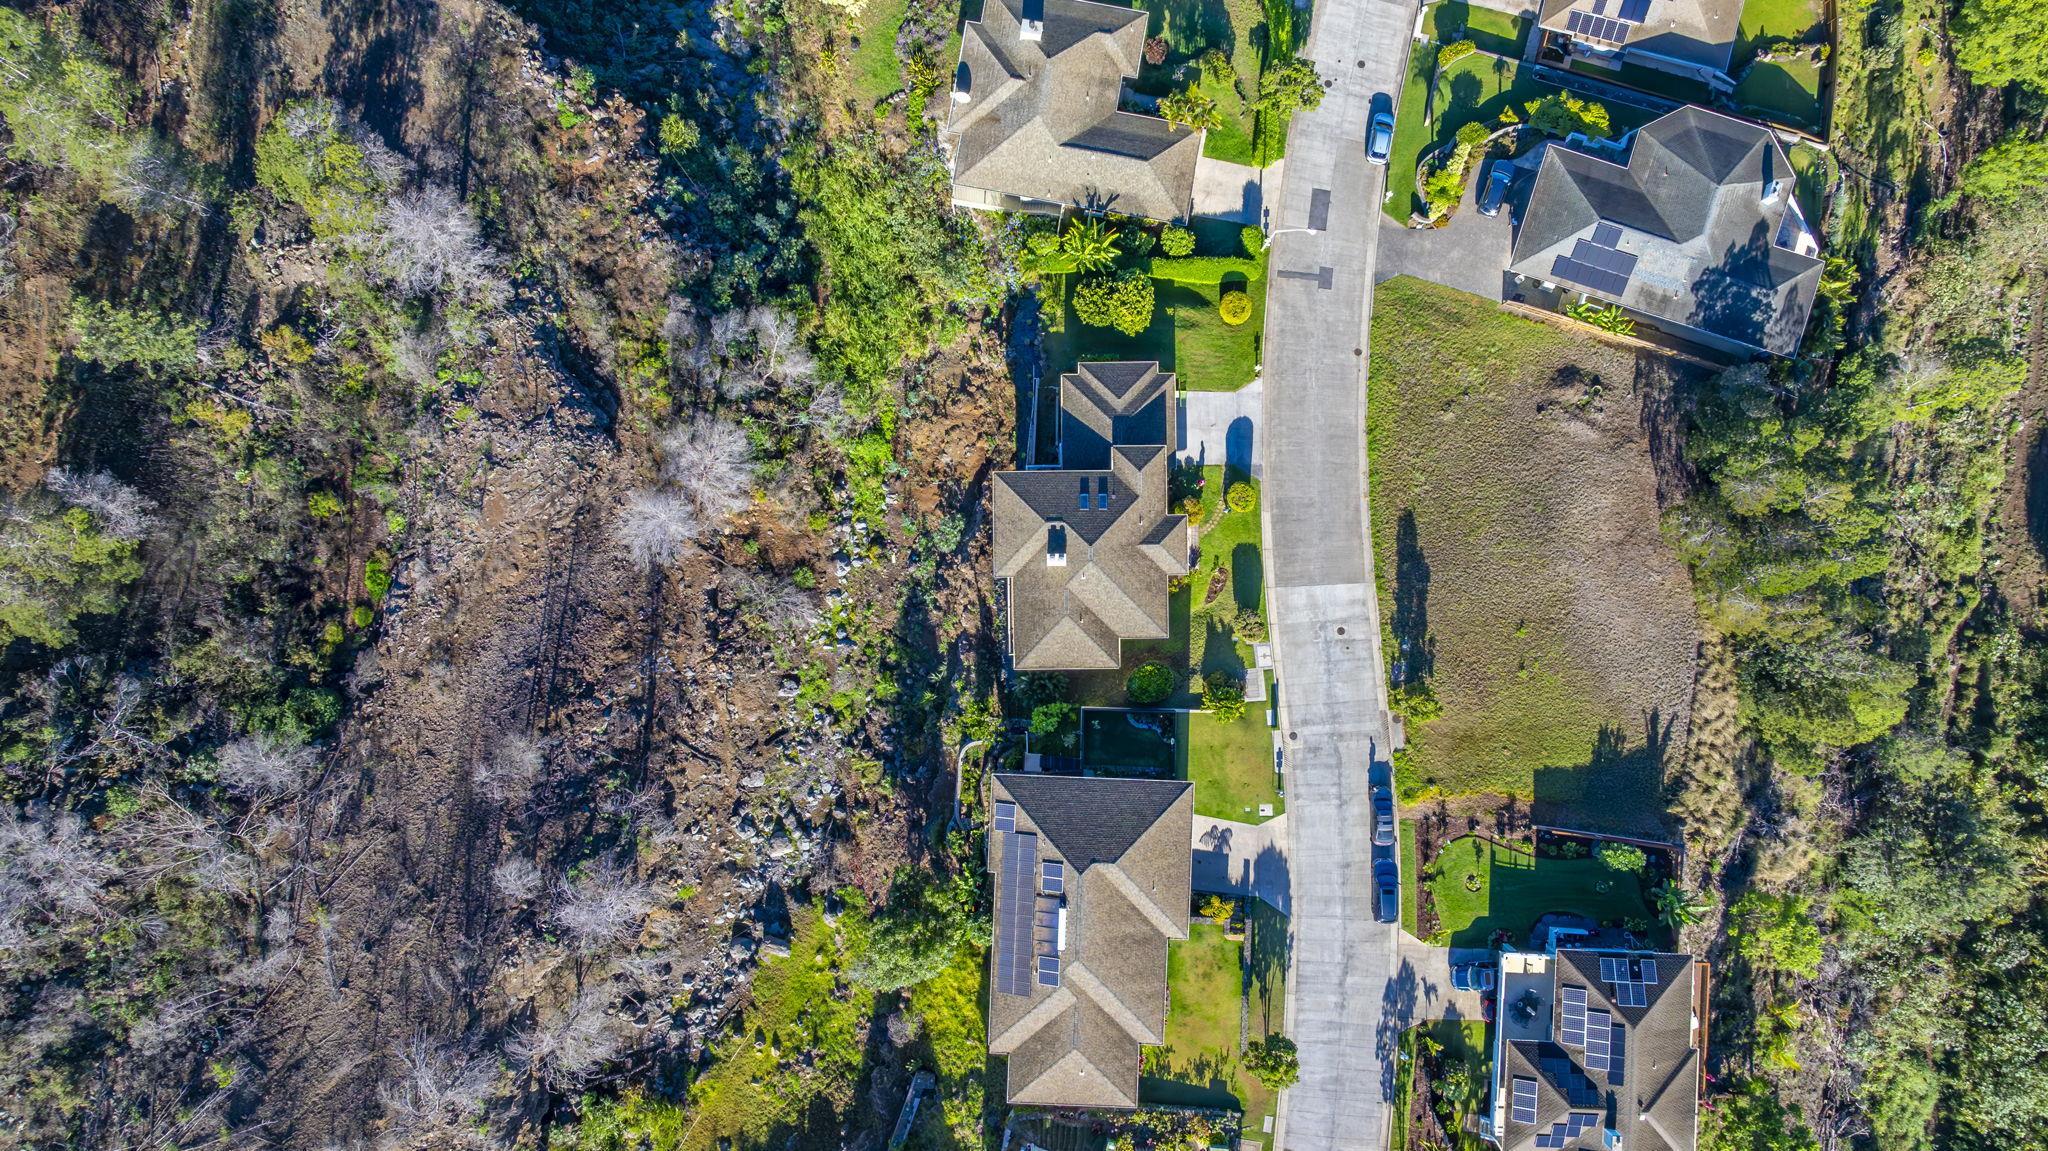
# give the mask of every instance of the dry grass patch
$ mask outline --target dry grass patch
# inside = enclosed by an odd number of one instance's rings
[[[1402,277],[1377,289],[1369,391],[1373,532],[1392,667],[1431,683],[1443,715],[1412,725],[1399,781],[1406,796],[1494,791],[1531,798],[1537,821],[1603,830],[1662,831],[1664,763],[1685,747],[1698,630],[1686,569],[1659,533],[1658,478],[1644,416],[1645,399],[1661,400],[1670,384],[1667,362],[1607,347],[1556,328],[1513,317],[1474,296]]]

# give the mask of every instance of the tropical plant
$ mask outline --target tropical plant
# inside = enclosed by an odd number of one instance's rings
[[[1158,36],[1146,38],[1143,48],[1143,54],[1146,62],[1155,66],[1163,64],[1169,54],[1170,46],[1168,41],[1164,37]]]
[[[1823,955],[1820,929],[1809,913],[1809,902],[1804,896],[1776,895],[1752,890],[1741,897],[1730,909],[1728,932],[1737,953],[1761,969],[1809,978],[1817,972]]]
[[[1233,290],[1224,293],[1219,300],[1218,307],[1220,317],[1227,325],[1236,326],[1243,324],[1250,318],[1253,308],[1249,295],[1242,291]]]
[[[1612,334],[1626,337],[1635,335],[1636,323],[1618,306],[1607,306],[1589,300],[1567,305],[1564,310],[1568,316]]]
[[[1135,669],[1127,679],[1127,695],[1132,703],[1144,706],[1154,705],[1163,701],[1172,693],[1175,675],[1162,661],[1148,660]]]
[[[1179,258],[1191,255],[1196,245],[1196,237],[1190,229],[1170,224],[1162,232],[1159,238],[1159,247],[1166,256]]]
[[[1117,234],[1111,230],[1098,217],[1074,221],[1060,238],[1059,248],[1076,272],[1092,272],[1108,268],[1114,264],[1120,253]]]
[[[1633,845],[1613,842],[1602,842],[1595,848],[1595,855],[1603,865],[1612,870],[1630,873],[1640,873],[1647,865],[1647,856],[1642,849]]]
[[[1221,48],[1211,47],[1200,56],[1200,65],[1203,77],[1208,83],[1219,84],[1230,81],[1232,77],[1230,58]]]
[[[1235,677],[1224,675],[1212,675],[1207,678],[1202,693],[1203,706],[1218,720],[1226,723],[1235,721],[1243,716],[1245,705],[1243,683]]]
[[[1652,893],[1660,921],[1675,930],[1700,922],[1713,905],[1703,897],[1688,892],[1673,880],[1667,879],[1656,887]]]
[[[1192,130],[1217,128],[1221,122],[1221,111],[1217,101],[1194,84],[1184,89],[1160,98],[1157,105],[1158,114],[1170,124],[1181,126]]]
[[[1213,924],[1226,925],[1236,909],[1234,900],[1219,894],[1210,894],[1204,897],[1198,909],[1199,915]]]

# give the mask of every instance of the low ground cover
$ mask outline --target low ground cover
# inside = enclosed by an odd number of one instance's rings
[[[1477,836],[1466,836],[1450,842],[1430,867],[1415,873],[1417,883],[1427,886],[1434,901],[1439,927],[1429,942],[1456,947],[1487,947],[1496,931],[1506,931],[1513,946],[1524,946],[1531,928],[1544,915],[1554,913],[1578,914],[1606,924],[1624,924],[1635,921],[1646,930],[1655,920],[1638,875],[1614,870],[1593,857],[1545,858]]]
[[[1425,1070],[1434,1097],[1444,1105],[1435,1118],[1452,1142],[1453,1151],[1477,1151],[1488,1146],[1480,1137],[1464,1130],[1466,1117],[1483,1111],[1487,1103],[1491,1071],[1491,1045],[1488,1039],[1488,1025],[1482,1021],[1438,1020],[1403,1031],[1396,1073],[1391,1147],[1398,1151],[1419,1151],[1423,1148],[1439,1148],[1442,1144],[1418,1129],[1428,1117],[1417,1111],[1417,1068]]]
[[[1751,66],[1734,91],[1733,98],[1739,106],[1766,119],[1785,122],[1817,131],[1823,128],[1823,108],[1821,100],[1822,66],[1804,56],[1758,62]]]
[[[1223,926],[1200,920],[1191,925],[1189,939],[1169,945],[1169,1008],[1164,1045],[1145,1049],[1141,1096],[1146,1104],[1242,1108],[1247,1132],[1261,1132],[1264,1118],[1273,1114],[1276,1095],[1243,1069],[1241,1041],[1257,1041],[1283,1027],[1287,917],[1255,899],[1247,904],[1247,939],[1227,940]]]
[[[1685,734],[1698,626],[1687,573],[1659,530],[1658,479],[1643,418],[1672,384],[1668,362],[1611,348],[1550,325],[1518,318],[1477,297],[1403,277],[1380,286],[1373,320],[1368,413],[1374,545],[1391,674],[1401,691],[1433,697],[1439,716],[1412,705],[1407,748],[1396,756],[1397,783],[1405,798],[1491,792],[1528,798],[1539,822],[1607,831],[1658,834],[1662,826],[1663,761]]]
[[[871,105],[902,88],[902,65],[896,47],[896,38],[908,7],[908,0],[869,0],[856,20],[858,43],[846,57],[849,78],[857,100],[863,105]],[[949,73],[956,59],[950,58],[945,62]]]

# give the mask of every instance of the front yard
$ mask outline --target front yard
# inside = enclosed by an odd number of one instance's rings
[[[1194,83],[1217,104],[1221,122],[1204,139],[1204,154],[1214,159],[1260,167],[1278,160],[1284,154],[1289,117],[1263,114],[1252,107],[1264,68],[1293,55],[1308,30],[1308,13],[1298,12],[1288,0],[1139,0],[1133,5],[1150,13],[1146,36],[1166,41],[1167,53],[1162,63],[1145,62],[1131,88],[1145,96],[1160,97]],[[1216,77],[1205,76],[1199,59],[1211,49],[1222,51],[1231,63],[1227,74]]]
[[[1479,836],[1465,836],[1449,842],[1431,865],[1413,873],[1416,882],[1429,888],[1439,925],[1428,942],[1455,947],[1488,947],[1495,932],[1506,931],[1513,947],[1527,946],[1529,932],[1543,915],[1555,913],[1579,914],[1604,924],[1636,924],[1648,932],[1656,923],[1638,875],[1614,870],[1589,855],[1574,858],[1541,858],[1517,846],[1505,846]]]
[[[1247,903],[1247,938],[1242,942],[1225,938],[1225,927],[1200,919],[1191,925],[1189,940],[1170,944],[1168,960],[1169,1006],[1164,1045],[1145,1049],[1140,1101],[1153,1105],[1241,1108],[1248,1137],[1259,1140],[1267,1118],[1274,1114],[1275,1094],[1242,1069],[1242,1044],[1281,1031],[1284,1024],[1284,987],[1288,926],[1286,917],[1259,900]]]
[[[1438,1020],[1402,1032],[1394,1095],[1392,1148],[1396,1151],[1421,1151],[1446,1145],[1434,1137],[1440,1132],[1449,1139],[1452,1151],[1482,1151],[1490,1145],[1477,1135],[1464,1130],[1466,1117],[1485,1111],[1490,1085],[1492,1047],[1488,1039],[1488,1025],[1481,1021]]]
[[[1113,328],[1083,325],[1073,309],[1072,296],[1082,277],[1071,273],[1045,276],[1042,290],[1045,379],[1053,383],[1080,362],[1125,359],[1155,360],[1176,375],[1179,388],[1189,391],[1232,391],[1247,385],[1257,374],[1262,345],[1266,279],[1264,259],[1242,255],[1237,225],[1215,226],[1200,222],[1196,258],[1179,260],[1155,256],[1131,263],[1153,278],[1154,309],[1149,326],[1132,336]],[[1246,292],[1251,304],[1250,316],[1240,324],[1225,324],[1219,309],[1221,298],[1228,291]]]

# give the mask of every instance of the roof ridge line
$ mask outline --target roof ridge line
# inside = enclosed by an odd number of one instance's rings
[[[1163,1042],[1163,1037],[1151,1031],[1115,993],[1089,970],[1085,962],[1078,959],[1065,965],[1065,980],[1076,985],[1131,1038],[1141,1045],[1156,1045]]]

